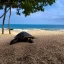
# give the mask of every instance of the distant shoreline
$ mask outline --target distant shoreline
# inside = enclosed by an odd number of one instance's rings
[[[56,29],[47,29],[43,28],[39,29],[35,28],[31,28],[21,29],[15,29],[11,28],[10,30],[19,31],[24,31],[35,30],[42,30],[53,31],[64,31],[64,29],[58,29],[60,28]],[[8,28],[4,28],[4,30],[8,30]],[[1,28],[0,28],[1,31],[3,29]]]

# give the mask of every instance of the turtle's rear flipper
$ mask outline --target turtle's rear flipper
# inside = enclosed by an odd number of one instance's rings
[[[29,39],[28,42],[30,43],[34,43],[32,39]]]
[[[10,43],[10,45],[17,43],[19,41],[17,39],[13,39]]]

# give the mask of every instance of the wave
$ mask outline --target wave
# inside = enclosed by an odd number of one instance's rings
[[[56,29],[54,28],[55,29],[47,28],[40,28],[42,29],[38,28],[40,29],[34,28],[31,28],[27,29],[11,29],[9,30],[20,31],[24,31],[35,30],[44,30],[55,31],[59,31],[57,30],[62,31],[64,31],[64,29],[58,29],[60,28]],[[4,28],[4,30],[8,30],[8,28]],[[1,31],[3,29],[1,28],[0,28]]]
[[[12,30],[19,31],[24,31],[35,30],[42,30],[40,29],[14,29]]]

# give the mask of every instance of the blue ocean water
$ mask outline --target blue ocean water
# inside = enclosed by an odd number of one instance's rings
[[[10,28],[13,29],[40,29],[51,30],[64,29],[64,25],[49,25],[41,24],[43,25],[37,24],[10,24]],[[8,24],[5,24],[5,28],[8,28]],[[2,24],[0,24],[0,28],[2,28]]]

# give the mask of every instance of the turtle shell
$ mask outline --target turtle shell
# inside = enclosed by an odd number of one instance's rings
[[[26,32],[21,32],[15,36],[15,39],[20,39],[29,38],[33,38],[33,36]]]

